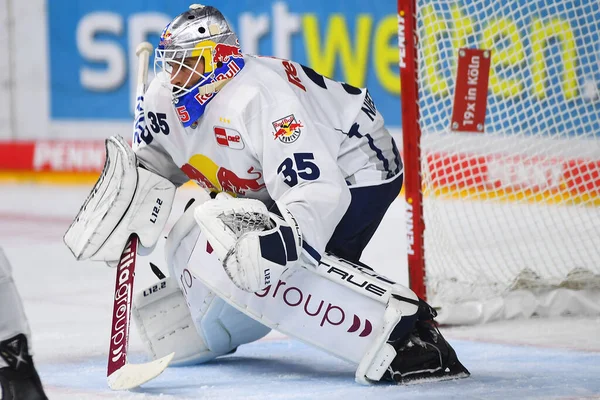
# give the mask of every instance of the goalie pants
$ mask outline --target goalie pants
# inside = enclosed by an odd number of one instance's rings
[[[403,184],[403,174],[399,173],[393,180],[380,185],[350,188],[351,196],[351,202],[348,209],[339,223],[326,247],[326,251],[352,262],[358,263],[363,251],[376,231],[390,205],[399,194]]]

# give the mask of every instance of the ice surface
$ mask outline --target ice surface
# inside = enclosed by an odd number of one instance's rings
[[[114,271],[99,263],[76,262],[60,239],[89,191],[89,187],[0,185],[0,242],[13,266],[14,279],[21,293],[33,333],[34,358],[50,399],[295,399],[425,399],[448,398],[478,399],[565,398],[600,398],[600,318],[561,318],[546,320],[504,321],[481,326],[442,329],[473,376],[469,379],[399,387],[391,385],[364,387],[353,382],[354,366],[274,332],[261,341],[243,346],[233,355],[197,367],[169,368],[160,377],[131,392],[112,392],[106,385],[106,357],[110,328]],[[393,205],[365,254],[366,262],[398,281],[406,281],[403,237],[402,210],[399,203]],[[147,257],[140,257],[135,283],[138,289],[154,280],[147,263],[150,259],[165,270],[161,251]],[[146,360],[134,326],[131,332],[130,360],[140,362]],[[194,190],[184,188],[177,198],[173,213],[179,216],[188,198],[193,197]]]

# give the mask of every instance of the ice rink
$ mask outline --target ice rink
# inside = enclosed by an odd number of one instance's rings
[[[34,358],[50,399],[334,399],[425,399],[450,398],[473,399],[581,399],[600,398],[600,318],[565,318],[545,320],[508,321],[473,327],[449,327],[441,329],[456,350],[462,362],[473,373],[469,379],[407,386],[381,385],[366,387],[354,383],[354,366],[275,332],[258,342],[241,346],[235,354],[201,366],[170,368],[156,379],[131,392],[111,392],[106,383],[106,365],[115,271],[100,263],[76,262],[62,242],[62,236],[92,186],[39,186],[0,184],[0,243],[13,266],[13,276],[22,296],[32,329]],[[400,281],[405,281],[403,216],[399,201],[390,210],[381,228],[367,249],[364,260],[378,270]],[[148,266],[150,260],[164,267],[160,251],[149,257],[140,257],[136,272],[136,286],[138,290],[152,282],[154,278]],[[144,355],[135,326],[131,330],[130,361],[144,361]],[[180,189],[172,215],[180,215],[188,199],[194,196],[194,188]]]

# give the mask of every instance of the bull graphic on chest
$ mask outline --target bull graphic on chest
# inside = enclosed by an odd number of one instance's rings
[[[256,171],[253,165],[246,172],[249,177],[240,176],[235,172],[217,164],[213,160],[206,156],[200,154],[196,154],[190,158],[188,163],[184,164],[181,169],[187,176],[201,186],[209,190],[219,192],[227,192],[235,196],[245,196],[248,191],[258,192],[266,187],[262,179],[262,172]]]

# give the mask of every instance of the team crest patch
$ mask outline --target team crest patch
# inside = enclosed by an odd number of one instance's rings
[[[274,139],[279,139],[283,143],[291,143],[297,140],[301,133],[301,128],[303,128],[301,121],[297,121],[294,116],[295,115],[291,114],[283,118],[272,122],[275,131],[274,134]]]
[[[217,143],[221,146],[228,147],[232,149],[239,150],[244,149],[244,143],[239,132],[233,129],[224,127],[214,126],[214,132]]]

